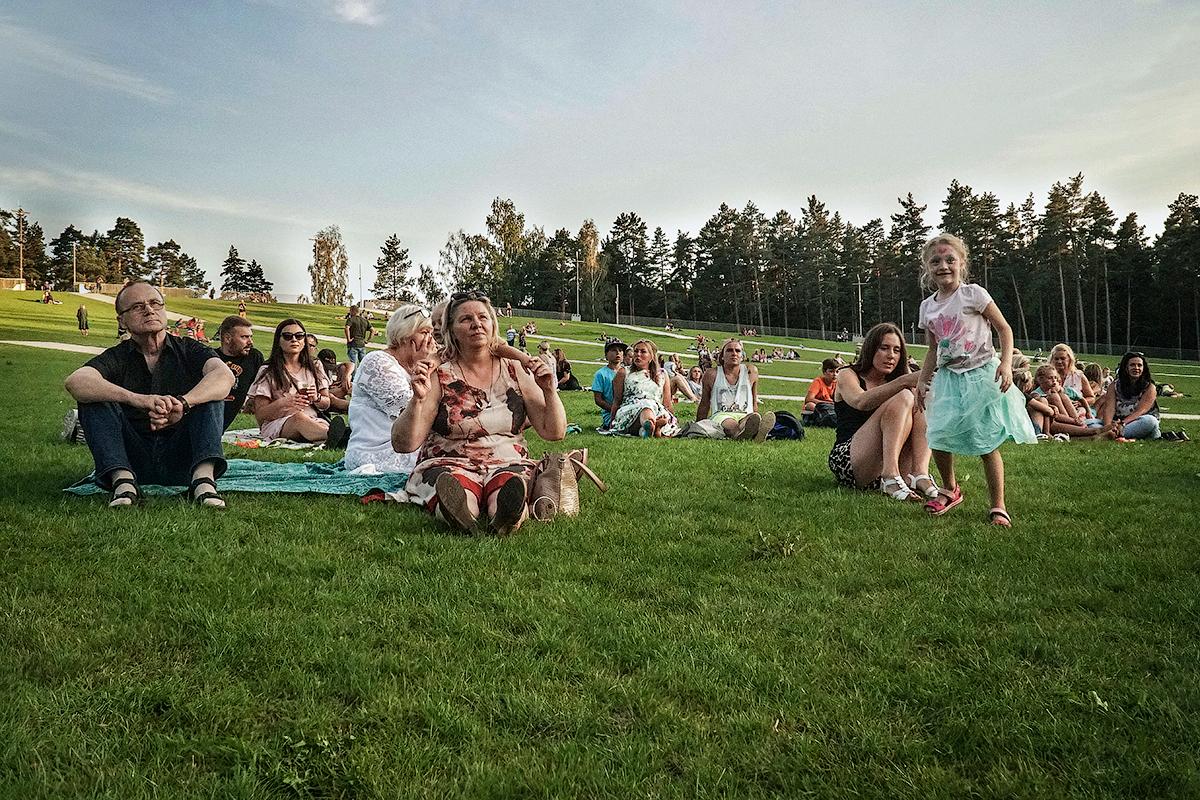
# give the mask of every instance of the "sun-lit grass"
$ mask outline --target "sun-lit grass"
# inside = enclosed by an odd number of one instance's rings
[[[1200,797],[1196,742],[1200,741],[1198,479],[1196,445],[1084,443],[1005,448],[1013,531],[985,526],[986,495],[977,459],[962,461],[967,503],[941,519],[926,518],[919,507],[834,487],[825,463],[833,433],[816,429],[802,442],[641,441],[597,436],[590,392],[565,395],[568,416],[585,427],[565,444],[587,448],[610,493],[584,486],[582,517],[528,526],[506,541],[452,536],[415,507],[360,506],[353,498],[232,494],[230,513],[213,515],[166,498],[120,514],[60,491],[91,468],[87,449],[58,442],[58,424],[69,405],[61,379],[86,356],[0,344],[0,385],[5,386],[0,485],[0,797],[136,797],[1176,797]],[[0,338],[77,341],[72,305],[45,307],[0,294]],[[116,334],[95,305],[89,344],[103,346]],[[272,460],[307,456],[231,449],[230,456]],[[254,320],[282,319],[283,309],[254,308]],[[1174,383],[1194,395],[1200,379]]]

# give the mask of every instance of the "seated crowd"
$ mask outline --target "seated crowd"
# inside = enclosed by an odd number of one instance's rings
[[[369,328],[347,317],[346,344],[353,355],[344,364],[294,317],[277,324],[267,357],[254,347],[251,322],[239,314],[223,320],[215,349],[201,344],[202,323],[185,326],[193,335],[170,335],[164,299],[152,285],[137,281],[118,292],[114,309],[129,338],[89,360],[67,378],[66,388],[79,404],[79,420],[95,462],[96,484],[111,491],[114,508],[138,502],[142,484],[187,485],[190,500],[204,507],[225,508],[215,482],[227,468],[220,437],[241,411],[254,415],[262,436],[346,448],[345,469],[373,473],[408,473],[404,496],[456,529],[510,533],[524,522],[535,470],[522,431],[530,425],[548,442],[563,439],[568,423],[558,391],[584,390],[563,351],[544,340],[533,357],[500,338],[496,312],[487,297],[477,292],[457,293],[428,313],[417,305],[401,305],[388,316],[383,347],[364,354]],[[828,466],[840,485],[879,490],[896,499],[939,499],[939,490],[932,478],[924,410],[915,399],[920,376],[897,326],[884,322],[869,330],[852,365],[827,357],[803,398],[804,424],[836,428]],[[660,355],[654,342],[605,340],[603,364],[589,383],[603,431],[648,438],[687,436],[763,442],[776,428],[777,414],[759,409],[759,368],[748,362],[742,340],[730,337],[712,352],[705,337],[697,337],[697,364],[686,371],[680,353]],[[1127,352],[1111,378],[1098,364],[1078,365],[1073,350],[1063,343],[1037,368],[1017,350],[1012,360],[1014,384],[1023,392],[1029,416],[1041,440],[1106,437],[1118,440],[1187,438],[1183,432],[1161,432],[1157,388],[1143,353]],[[674,411],[677,399],[696,403],[696,420],[682,429]]]

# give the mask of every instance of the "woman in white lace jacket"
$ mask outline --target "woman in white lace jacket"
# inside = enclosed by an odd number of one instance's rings
[[[436,359],[432,322],[420,307],[406,303],[391,314],[386,327],[387,350],[371,351],[364,357],[354,373],[349,415],[351,434],[345,455],[345,466],[349,471],[369,466],[376,472],[411,472],[416,462],[416,452],[400,453],[394,451],[391,442],[392,424],[412,398],[410,374],[415,366],[424,359]]]

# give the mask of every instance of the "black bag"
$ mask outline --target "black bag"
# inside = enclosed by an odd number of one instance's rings
[[[834,405],[830,403],[818,403],[815,410],[803,413],[804,423],[807,427],[821,427],[836,428],[837,424],[837,417],[834,409]]]
[[[803,440],[805,433],[804,426],[790,411],[775,411],[775,425],[767,435],[766,439],[780,439]]]

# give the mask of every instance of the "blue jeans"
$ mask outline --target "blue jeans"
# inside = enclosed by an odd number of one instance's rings
[[[347,354],[349,361],[357,366],[365,356],[366,352],[365,344],[363,347],[357,347],[351,344],[347,344]]]
[[[121,405],[116,403],[84,403],[79,405],[80,422],[94,459],[97,485],[111,489],[111,473],[118,469],[126,469],[132,472],[139,483],[169,486],[188,486],[195,468],[206,461],[214,461],[214,476],[219,477],[227,470],[221,440],[223,429],[223,401],[214,401],[192,407],[179,424],[160,432],[147,434],[133,426]]]
[[[1123,428],[1125,438],[1134,439],[1160,439],[1160,420],[1149,414],[1141,416],[1130,422],[1126,423]]]

